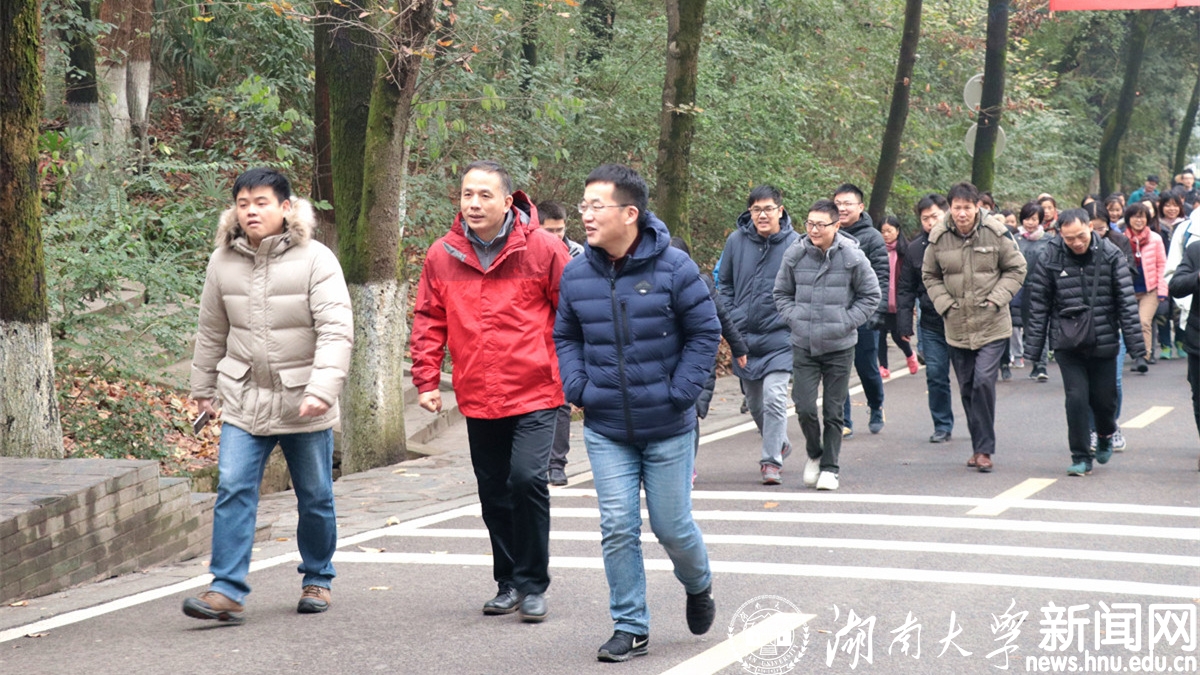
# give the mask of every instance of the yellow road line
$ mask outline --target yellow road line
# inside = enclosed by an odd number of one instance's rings
[[[1058,479],[1030,478],[998,495],[990,501],[980,505],[967,512],[967,515],[994,516],[1002,513],[1012,506],[1014,502],[1023,500],[1054,483]]]

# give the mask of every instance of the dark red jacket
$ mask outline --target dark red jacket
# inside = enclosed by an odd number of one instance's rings
[[[411,347],[413,383],[422,394],[438,387],[445,346],[449,347],[452,361],[453,385],[459,410],[468,418],[497,419],[560,406],[564,401],[553,337],[553,330],[562,270],[570,258],[560,239],[541,229],[536,209],[520,190],[513,195],[514,225],[504,246],[485,273],[467,236],[461,212],[448,232],[429,248],[421,275],[415,308]]]

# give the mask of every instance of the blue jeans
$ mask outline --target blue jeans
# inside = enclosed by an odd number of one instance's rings
[[[854,359],[854,365],[870,410],[882,409],[884,401],[884,392],[882,376],[879,372],[878,351],[878,338],[877,331],[859,327]],[[844,406],[844,427],[854,428],[851,417],[851,402],[847,396]]]
[[[241,603],[251,590],[246,580],[251,558],[260,485],[268,457],[277,444],[281,447],[288,466],[298,505],[297,542],[302,561],[297,571],[303,575],[302,586],[313,585],[329,588],[335,572],[332,562],[337,540],[332,475],[333,438],[331,430],[273,436],[256,436],[230,424],[223,424],[220,439],[218,467],[219,471],[218,495],[214,511],[212,553],[209,570],[215,578],[209,588]]]
[[[600,512],[601,542],[605,571],[610,590],[610,613],[617,629],[640,635],[648,634],[650,617],[646,602],[646,578],[641,545],[640,489],[644,487],[651,528],[673,563],[675,574],[688,593],[700,593],[710,586],[712,578],[706,549],[701,532],[692,517],[691,484],[693,465],[693,430],[670,438],[630,444],[613,440],[584,426],[584,439],[594,478]]]
[[[925,354],[928,403],[935,430],[951,433],[954,425],[954,416],[952,406],[952,393],[950,383],[950,364],[949,347],[942,332],[928,329],[923,326],[918,326],[919,339]]]

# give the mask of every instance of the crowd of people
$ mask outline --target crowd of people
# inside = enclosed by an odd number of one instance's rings
[[[839,489],[841,443],[854,434],[848,392],[852,366],[866,393],[869,432],[882,433],[889,336],[914,374],[925,364],[934,444],[952,440],[951,369],[955,372],[971,441],[968,468],[994,470],[996,382],[1028,364],[1031,378],[1045,382],[1051,358],[1063,374],[1072,475],[1085,475],[1120,451],[1121,374],[1127,354],[1135,371],[1186,352],[1198,431],[1200,424],[1200,199],[1190,170],[1160,195],[1153,175],[1138,195],[1084,198],[1082,207],[1063,210],[1046,194],[1009,213],[968,182],[921,198],[914,209],[922,229],[908,242],[896,218],[874,225],[857,186],[846,183],[791,216],[777,187],[753,188],[711,278],[703,275],[683,244],[648,208],[649,189],[637,171],[619,164],[601,165],[587,177],[579,205],[586,245],[566,238],[567,209],[551,201],[535,205],[498,162],[476,161],[462,174],[458,214],[447,233],[429,248],[419,282],[411,337],[412,375],[420,407],[435,413],[443,406],[438,386],[447,349],[453,364],[453,386],[466,426],[483,519],[490,535],[496,592],[481,611],[537,624],[549,615],[549,485],[564,485],[572,405],[583,411],[584,433],[600,514],[601,544],[614,632],[596,653],[600,661],[623,661],[648,652],[650,623],[641,545],[641,494],[644,490],[650,525],[684,587],[686,624],[695,635],[710,630],[716,610],[707,550],[690,508],[699,425],[711,399],[719,342],[728,341],[747,407],[761,435],[759,469],[763,485],[780,486],[792,446],[787,427],[788,396],[795,407],[806,452],[802,484],[825,492]],[[182,607],[187,616],[233,623],[242,621],[260,477],[271,447],[282,445],[298,498],[302,586],[299,613],[320,613],[330,608],[336,531],[332,493],[332,428],[354,338],[349,296],[334,254],[311,238],[312,209],[277,171],[254,168],[234,182],[232,207],[224,214],[204,286],[191,392],[203,411],[223,414],[210,588]]]

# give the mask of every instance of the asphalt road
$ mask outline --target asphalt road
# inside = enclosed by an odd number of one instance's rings
[[[597,663],[594,651],[611,633],[595,506],[588,473],[553,491],[551,617],[542,625],[521,624],[515,616],[484,617],[478,607],[493,593],[488,542],[476,505],[468,505],[358,537],[339,549],[333,608],[325,615],[297,616],[294,562],[275,563],[250,575],[254,589],[244,626],[222,626],[188,619],[178,610],[186,590],[47,631],[43,636],[0,642],[0,672],[7,673],[611,673],[991,673],[1005,665],[1016,672],[1069,672],[1074,657],[1075,672],[1131,672],[1131,658],[1155,672],[1197,672],[1197,611],[1200,607],[1200,444],[1192,417],[1183,361],[1161,362],[1146,376],[1126,375],[1123,421],[1129,449],[1085,478],[1065,476],[1069,464],[1061,383],[1052,365],[1048,384],[1033,383],[1021,369],[999,387],[996,471],[983,475],[964,466],[971,446],[959,408],[953,442],[931,446],[923,375],[894,377],[886,386],[887,425],[881,434],[869,435],[861,393],[854,396],[858,434],[843,445],[840,491],[821,494],[802,487],[803,441],[792,417],[791,438],[798,451],[785,468],[783,486],[765,487],[758,482],[758,436],[752,431],[704,429],[693,499],[714,569],[718,619],[708,636],[691,636],[683,620],[684,593],[647,526],[644,538],[652,619],[650,654],[623,664]]]

